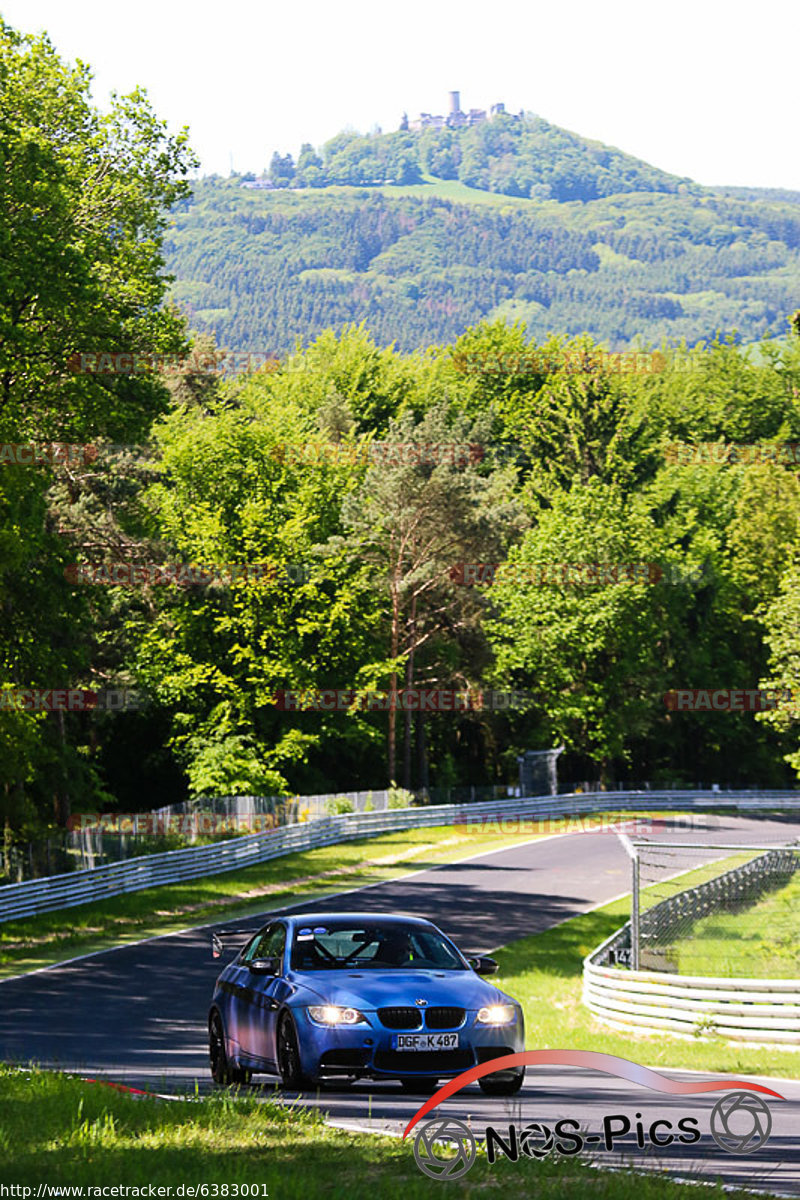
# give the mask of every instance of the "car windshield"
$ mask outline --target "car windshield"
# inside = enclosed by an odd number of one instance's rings
[[[466,965],[453,948],[438,931],[411,926],[355,924],[329,924],[297,927],[290,964],[294,970],[311,971],[352,967],[387,970],[408,969],[468,970]]]

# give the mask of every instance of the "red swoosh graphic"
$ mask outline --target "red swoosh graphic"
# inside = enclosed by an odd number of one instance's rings
[[[116,1090],[141,1096],[157,1096],[157,1094],[145,1091],[115,1082],[107,1080],[101,1080],[90,1077],[80,1077],[82,1081],[109,1087]]]
[[[765,1086],[739,1080],[728,1080],[681,1082],[669,1078],[651,1069],[615,1055],[598,1052],[574,1050],[532,1050],[507,1055],[473,1067],[443,1085],[412,1117],[403,1134],[404,1140],[414,1127],[426,1114],[467,1085],[488,1074],[524,1065],[539,1065],[548,1063],[589,1068],[622,1078],[655,1091],[673,1094],[695,1094],[733,1088],[758,1092],[781,1099],[786,1097]]]
[[[77,1076],[81,1081],[108,1087],[118,1091],[131,1094],[138,1097],[146,1097],[169,1100],[181,1098],[143,1090],[109,1080],[98,1079],[90,1077],[83,1077]]]

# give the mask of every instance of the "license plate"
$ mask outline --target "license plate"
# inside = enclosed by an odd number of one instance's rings
[[[429,1034],[397,1034],[392,1039],[392,1048],[399,1051],[431,1051],[457,1049],[459,1045],[459,1035],[455,1033],[440,1034],[433,1033]]]

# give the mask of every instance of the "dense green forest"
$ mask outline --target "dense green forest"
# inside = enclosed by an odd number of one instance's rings
[[[675,455],[672,443],[777,443],[797,441],[800,423],[800,317],[789,327],[796,233],[784,202],[652,194],[664,221],[610,223],[601,246],[585,204],[554,225],[540,208],[494,209],[380,196],[256,195],[233,181],[186,184],[194,162],[183,135],[171,139],[140,94],[120,99],[106,117],[91,107],[86,70],[61,64],[46,39],[26,39],[1,26],[4,148],[0,309],[0,445],[90,445],[84,456],[3,456],[0,466],[0,802],[7,840],[32,836],[76,810],[149,808],[191,795],[331,791],[399,784],[415,787],[513,781],[520,751],[565,743],[561,777],[782,786],[799,774],[800,492],[796,459]],[[636,271],[683,270],[687,287],[737,287],[745,277],[775,274],[775,340],[754,360],[730,340],[665,354],[661,371],[622,374],[570,320],[549,340],[531,312],[527,324],[504,322],[499,283],[574,287],[575,322],[592,279],[610,304],[614,255],[640,256]],[[207,276],[202,301],[238,294],[239,345],[269,350],[302,330],[306,343],[255,372],[225,378],[191,359],[187,323],[167,299],[166,256]],[[389,691],[404,687],[536,693],[513,710],[293,711],[276,699],[287,691]],[[650,581],[463,584],[463,564],[507,562],[529,573],[563,564],[659,564]],[[796,700],[769,712],[677,712],[664,701],[673,688],[751,689],[768,684],[792,690]],[[14,705],[14,689],[134,688],[145,706],[125,711],[43,711]],[[76,374],[75,356],[100,353],[185,358],[179,370]],[[413,294],[412,272],[438,282],[450,334],[430,341],[422,293]],[[193,584],[153,583],[152,564],[218,566],[220,577]],[[346,321],[358,286],[365,322],[313,333],[327,310],[313,295],[343,296],[334,326]],[[79,568],[140,567],[137,585],[88,586]],[[367,277],[378,260],[390,304],[373,314]],[[631,194],[592,202],[623,215],[645,202]],[[639,315],[645,342],[678,318]],[[195,334],[195,349],[213,357],[212,340]]]
[[[514,200],[439,179],[409,187],[248,190],[239,178],[196,180],[192,196],[176,205],[165,245],[168,270],[176,277],[171,294],[197,330],[215,335],[218,344],[236,350],[272,350],[281,354],[331,328],[364,320],[378,342],[407,352],[449,342],[480,320],[524,321],[531,336],[541,339],[554,332],[572,336],[587,331],[609,348],[709,340],[719,333],[749,342],[785,333],[784,315],[794,307],[800,286],[800,196],[755,198],[702,189],[625,191],[610,196],[584,201]]]

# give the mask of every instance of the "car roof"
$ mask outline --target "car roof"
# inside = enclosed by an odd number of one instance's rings
[[[340,911],[342,912],[318,912],[291,914],[281,918],[291,925],[310,925],[336,921],[367,922],[371,924],[400,925],[407,925],[411,924],[423,927],[432,927],[433,923],[429,920],[408,914]]]

